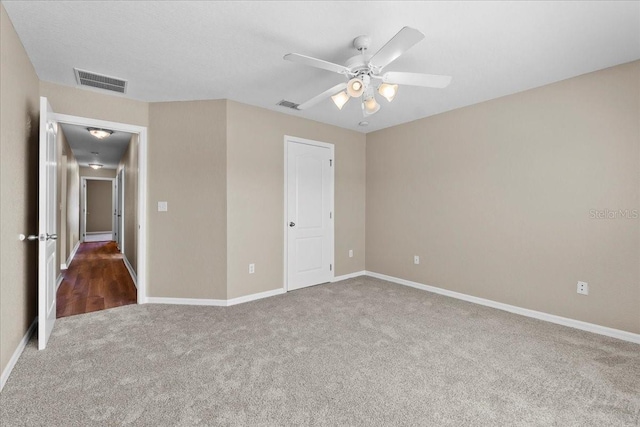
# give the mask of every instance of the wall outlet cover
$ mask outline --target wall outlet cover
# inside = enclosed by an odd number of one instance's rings
[[[584,295],[588,295],[589,291],[588,283],[586,282],[579,281],[577,284],[577,293],[580,294]]]

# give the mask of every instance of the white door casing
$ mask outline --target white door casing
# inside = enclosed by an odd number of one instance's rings
[[[57,260],[56,247],[57,232],[56,227],[57,196],[56,192],[57,182],[57,137],[58,125],[54,118],[54,114],[47,98],[41,96],[40,101],[39,165],[38,260],[38,349],[43,350],[46,346],[54,326],[56,318],[56,264]]]
[[[331,281],[334,275],[333,266],[334,219],[333,214],[334,174],[334,146],[330,144],[290,137],[285,137],[286,165],[286,190],[286,225],[285,257],[286,263],[285,278],[288,291]]]
[[[116,184],[117,188],[116,195],[116,206],[117,222],[115,230],[117,234],[116,239],[118,247],[121,253],[124,253],[124,184],[124,167],[120,169],[120,170],[117,176]]]

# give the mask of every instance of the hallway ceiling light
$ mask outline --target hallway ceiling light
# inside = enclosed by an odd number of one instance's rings
[[[96,170],[101,168],[104,166],[101,164],[96,163],[93,163],[89,164],[89,168],[90,166],[91,168]]]
[[[96,138],[101,140],[106,138],[110,136],[114,132],[111,130],[95,128],[88,128],[89,133],[95,137]]]

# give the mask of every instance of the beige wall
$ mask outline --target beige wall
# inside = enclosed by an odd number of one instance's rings
[[[367,138],[367,270],[502,302],[640,334],[640,219],[591,219],[591,209],[640,209],[640,62],[634,62],[369,134]],[[580,280],[590,283],[589,297],[576,294],[576,283]],[[420,265],[413,265],[413,255],[421,255]]]
[[[335,144],[335,275],[341,275],[364,270],[365,262],[365,135],[321,123],[234,102],[228,100],[227,119],[227,269],[227,293],[230,298],[281,288],[283,284],[284,220],[284,136],[288,135]],[[248,275],[248,263],[256,263],[256,273]],[[348,258],[348,249],[354,249],[354,258]]]
[[[57,252],[59,255],[59,261],[57,264],[57,275],[60,275],[60,266],[66,262],[79,237],[79,224],[77,220],[79,215],[78,207],[79,205],[78,198],[79,184],[78,165],[74,155],[69,146],[63,131],[59,128],[57,141],[58,157],[57,196],[58,213],[57,218]],[[76,202],[74,204],[69,204],[70,199]]]
[[[36,315],[36,243],[19,241],[19,233],[37,234],[38,123],[39,115],[38,78],[14,29],[2,4],[0,5],[0,207],[0,368],[4,371],[11,357]]]
[[[144,126],[148,126],[148,103],[133,100],[120,96],[103,94],[92,90],[82,89],[40,81],[40,95],[48,98],[53,109],[56,113],[129,124]]]
[[[67,151],[66,172],[66,183],[67,187],[66,196],[66,237],[67,241],[66,248],[66,252],[61,262],[68,260],[71,253],[80,240],[80,169],[76,159],[70,149]]]
[[[133,135],[125,153],[118,167],[118,172],[124,167],[124,247],[124,254],[135,272],[137,273],[137,268],[138,226],[138,222],[137,218],[138,212],[138,173],[139,169],[138,162],[138,135]]]
[[[87,187],[86,192],[86,206],[87,208],[86,217],[87,222],[86,227],[86,233],[107,232],[113,232],[113,195],[112,188],[113,184],[111,181],[97,180],[86,180]]]
[[[226,299],[226,240],[226,101],[150,103],[149,116],[148,177],[148,295],[152,297],[173,297]],[[168,212],[157,212],[157,201],[168,201]]]
[[[89,167],[79,166],[79,172],[81,177],[92,177],[111,178],[115,178],[117,174],[117,169],[108,169],[104,168],[98,169],[93,169]]]

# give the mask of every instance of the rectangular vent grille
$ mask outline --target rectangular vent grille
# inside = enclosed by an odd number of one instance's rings
[[[87,71],[74,68],[77,84],[84,86],[88,86],[120,93],[126,93],[127,85],[127,81],[122,79],[107,76]]]
[[[297,110],[299,105],[290,101],[283,100],[275,104],[283,107]]]

